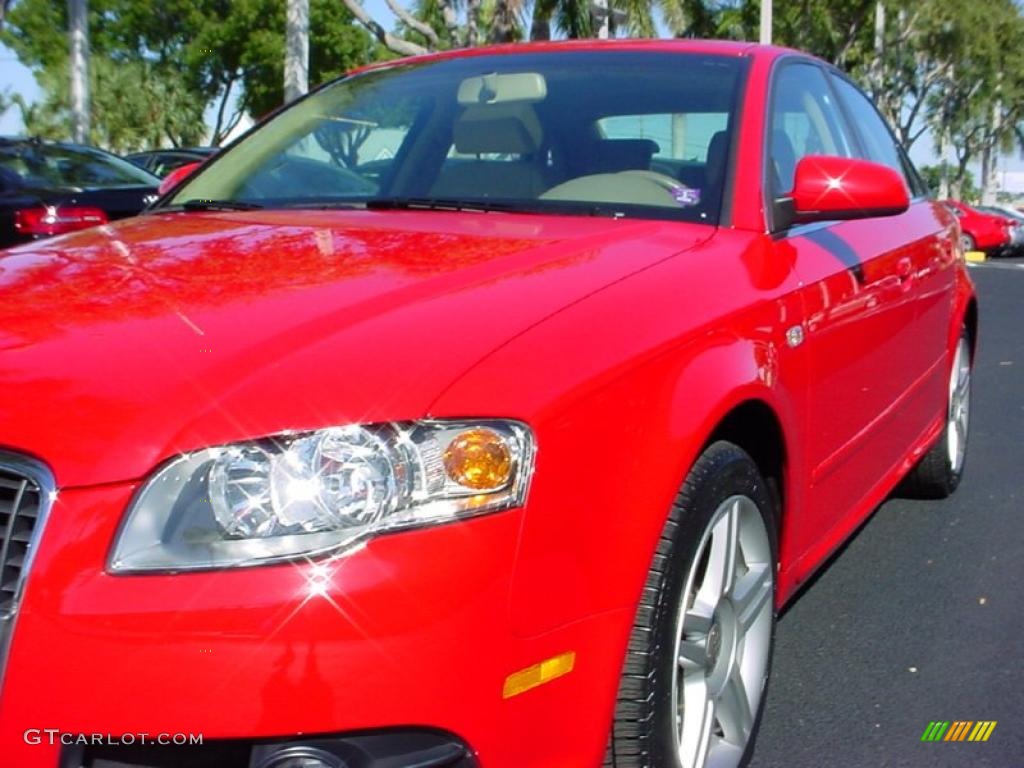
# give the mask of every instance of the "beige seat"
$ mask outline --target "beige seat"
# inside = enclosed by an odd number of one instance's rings
[[[577,177],[549,189],[540,198],[546,200],[585,202],[603,204],[641,205],[670,208],[680,208],[680,203],[675,194],[687,189],[672,178],[656,172],[640,170],[628,170],[615,173],[603,173]]]
[[[531,107],[519,105],[488,105],[468,108],[453,126],[453,142],[456,152],[462,155],[476,155],[475,159],[447,158],[431,191],[431,196],[442,198],[468,198],[495,197],[515,199],[535,199],[549,186],[537,157],[542,142],[542,129]],[[482,158],[481,155],[499,155],[499,158]]]

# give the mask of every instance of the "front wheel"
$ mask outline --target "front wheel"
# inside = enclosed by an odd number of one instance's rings
[[[961,245],[964,252],[969,252],[977,250],[976,242],[973,236],[966,232],[962,232],[961,237]]]
[[[945,411],[945,424],[940,438],[921,459],[904,481],[905,495],[917,498],[935,499],[948,497],[955,491],[961,480],[965,463],[970,419],[971,381],[971,352],[970,341],[966,328],[961,333],[954,355],[948,383],[948,398]]]
[[[761,716],[773,645],[776,548],[771,498],[754,462],[738,447],[725,441],[712,444],[696,462],[673,505],[648,574],[629,643],[605,765],[617,768],[733,768],[749,761]]]

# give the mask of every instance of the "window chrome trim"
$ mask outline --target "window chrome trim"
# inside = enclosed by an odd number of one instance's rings
[[[0,617],[0,700],[3,696],[3,684],[9,652],[16,627],[18,613],[28,577],[51,509],[57,493],[56,484],[52,473],[46,465],[32,457],[0,450],[0,468],[19,475],[37,485],[39,489],[39,504],[36,521],[28,547],[25,560],[19,575],[15,588],[12,608],[10,612]]]

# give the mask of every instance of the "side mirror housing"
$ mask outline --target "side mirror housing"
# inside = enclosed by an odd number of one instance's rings
[[[193,162],[185,165],[181,166],[170,173],[162,180],[158,188],[158,193],[162,196],[168,193],[178,186],[200,166],[201,162]]]
[[[832,156],[805,156],[797,164],[788,215],[790,225],[821,221],[846,220],[898,215],[906,211],[910,203],[909,193],[902,175],[887,166],[865,160]]]

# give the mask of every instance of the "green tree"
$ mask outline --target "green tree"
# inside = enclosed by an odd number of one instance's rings
[[[844,69],[851,69],[863,64],[872,51],[874,14],[877,0],[803,0],[797,3],[775,3],[773,40],[778,43],[812,52]]]
[[[92,116],[89,143],[121,153],[167,144],[175,146],[195,145],[201,143],[205,130],[201,105],[197,104],[180,77],[165,71],[158,74],[153,65],[145,61],[115,62],[105,58],[94,59],[90,72],[90,88],[92,95]],[[70,121],[69,91],[67,70],[43,70],[39,81],[47,96],[38,104],[29,106],[19,98],[24,123],[29,134],[46,138],[66,140]]]
[[[195,91],[174,49],[182,50],[184,41],[172,46],[173,38],[166,31],[161,45],[149,46],[153,21],[142,10],[150,4],[125,0],[90,0],[89,11],[91,56],[90,87],[92,98],[91,142],[117,150],[133,149],[168,143],[175,145],[196,143],[204,134],[203,117],[204,100]],[[33,69],[45,98],[34,106],[19,102],[28,131],[49,138],[67,138],[69,134],[68,83],[67,4],[35,0],[21,0],[10,9],[1,39],[14,50],[21,62]],[[156,17],[165,5],[152,6]],[[188,28],[187,18],[179,26]]]
[[[939,163],[934,165],[922,166],[918,170],[932,197],[939,199],[945,199],[949,194],[942,194],[942,184],[944,178],[948,179],[956,170],[948,163]],[[963,178],[959,199],[970,201],[977,200],[980,195],[980,191],[976,185],[973,174],[968,169]]]
[[[218,145],[248,110],[258,116],[280,105],[283,96],[284,6],[276,0],[129,0],[89,0],[91,56],[94,74],[92,89],[95,135],[99,141],[135,141],[114,137],[143,136],[150,146],[168,142],[176,145],[195,142],[202,135],[203,113],[208,105],[213,105],[214,125],[209,141]],[[48,136],[58,132],[66,115],[67,3],[44,0],[21,0],[10,9],[0,39],[14,50],[21,62],[35,70],[45,96],[43,104],[31,112],[32,124]],[[311,0],[310,82],[316,84],[372,59],[375,54],[370,36],[353,24],[351,14],[336,0]],[[124,96],[133,87],[144,89],[132,98],[141,104],[117,109],[102,96],[108,90]]]
[[[384,49],[398,55],[418,55],[432,51],[476,45],[483,43],[507,43],[523,39],[524,0],[416,0],[406,3],[395,0],[385,0],[396,23],[391,31],[378,19],[373,17],[363,6],[361,0],[340,0],[358,22],[373,36]],[[378,56],[383,57],[388,54],[378,51]]]
[[[996,155],[1011,148],[1017,127],[1024,115],[1024,61],[1021,51],[1024,46],[1024,25],[1020,10],[1012,0],[993,0],[983,5],[964,0],[950,0],[951,45],[947,53],[947,62],[937,86],[928,98],[926,109],[926,121],[934,136],[940,160],[953,155],[952,164],[939,163],[942,173],[939,194],[965,198],[970,164],[979,161],[982,165],[980,183],[983,198],[991,198]]]
[[[613,32],[634,37],[657,37],[659,20],[671,34],[681,37],[729,37],[722,28],[722,22],[733,17],[729,13],[738,7],[736,3],[710,4],[697,0],[611,0],[609,4],[625,18],[621,23],[612,25]],[[583,38],[593,36],[595,32],[591,15],[592,3],[587,0],[534,0],[531,27],[531,40],[549,40],[553,29],[569,38]]]
[[[871,56],[861,56],[861,64],[852,72],[872,96],[882,113],[893,127],[901,143],[908,150],[927,129],[926,108],[929,100],[946,80],[964,31],[956,21],[958,0],[922,0],[912,3],[891,0],[884,4],[876,4],[875,35]],[[877,25],[879,10],[883,10],[881,30]]]
[[[285,34],[285,5],[277,0],[236,0],[232,13],[226,18],[222,28],[211,27],[204,39],[204,47],[211,51],[223,51],[225,60],[231,52],[237,52],[237,58],[223,61],[219,69],[223,72],[241,72],[243,103],[253,115],[260,116],[279,107],[284,100]],[[309,0],[309,82],[311,86],[326,82],[374,59],[373,42],[368,34],[352,25],[352,16],[339,0]]]
[[[590,12],[590,3],[583,0],[535,0],[531,25],[531,40],[547,40],[551,38],[552,26],[568,38],[586,38],[593,34]]]

